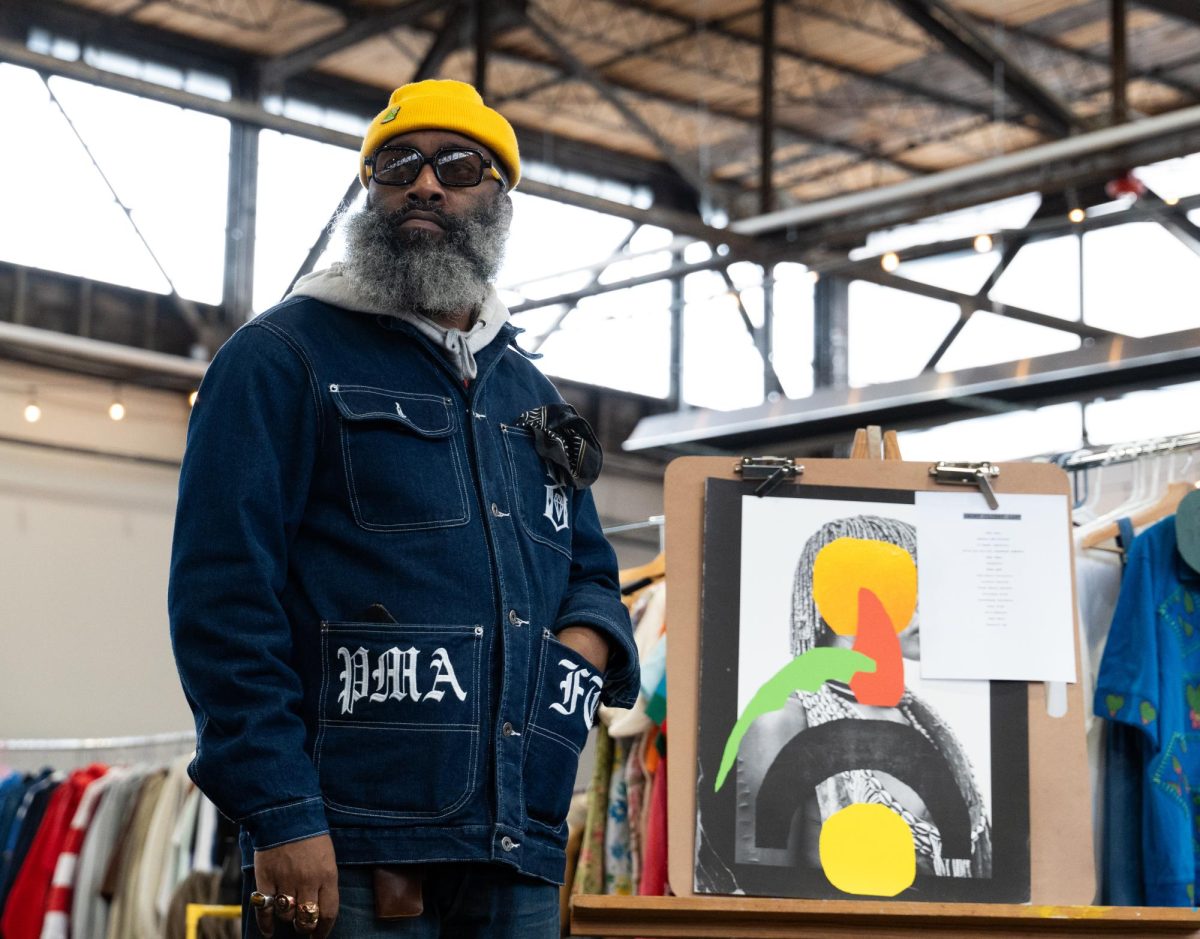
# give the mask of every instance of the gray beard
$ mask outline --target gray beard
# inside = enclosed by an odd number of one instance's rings
[[[342,221],[346,244],[343,272],[359,292],[376,307],[388,310],[415,312],[439,322],[451,321],[458,312],[478,310],[501,265],[512,215],[512,202],[507,193],[499,190],[496,198],[480,206],[472,215],[453,216],[432,203],[412,204],[405,207],[437,214],[445,230],[442,238],[436,239],[427,231],[401,229],[399,221],[404,210],[385,210],[368,204]]]

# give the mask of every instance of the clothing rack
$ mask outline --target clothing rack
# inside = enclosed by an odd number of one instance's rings
[[[1143,441],[1113,445],[1101,451],[1077,451],[1053,459],[1060,467],[1069,472],[1079,472],[1098,467],[1133,461],[1145,456],[1200,449],[1200,432],[1196,432],[1167,438],[1159,438]]]
[[[663,528],[666,517],[662,515],[650,516],[646,521],[640,521],[615,525],[604,528],[603,532],[606,536],[617,533],[652,528]]]
[[[0,739],[0,753],[7,751],[30,751],[39,752],[120,749],[158,746],[196,741],[194,731],[185,731],[121,737],[81,738],[30,738]]]
[[[660,553],[665,550],[665,515],[653,515],[642,521],[625,523],[607,527],[603,529],[603,533],[606,537],[614,534],[656,528],[658,532]]]

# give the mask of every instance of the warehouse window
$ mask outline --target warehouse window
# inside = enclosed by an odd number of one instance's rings
[[[259,157],[253,303],[255,311],[261,312],[279,301],[357,173],[357,155],[351,150],[272,131],[262,131],[259,135]],[[320,268],[341,255],[341,242],[335,238],[315,267]],[[279,172],[279,167],[291,167],[293,172]]]
[[[849,382],[852,387],[907,379],[919,375],[946,334],[957,320],[960,313],[956,305],[857,280],[849,287]]]
[[[229,138],[229,123],[218,118],[64,78],[50,77],[48,87],[33,70],[0,64],[0,123],[11,129],[0,152],[0,198],[7,218],[21,221],[0,228],[0,256],[8,261],[160,293],[168,293],[172,282],[182,296],[202,302],[220,302]],[[105,184],[105,176],[130,212],[132,223]],[[163,141],[187,141],[187,146],[164,150]],[[95,158],[95,165],[71,127],[73,123]],[[51,100],[50,89],[62,104],[63,112]]]

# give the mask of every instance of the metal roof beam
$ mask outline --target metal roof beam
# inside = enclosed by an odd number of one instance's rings
[[[970,100],[941,89],[933,89],[885,74],[877,74],[799,48],[776,38],[777,54],[782,58],[788,58],[825,69],[850,78],[908,95],[923,97],[938,104],[980,114],[992,115],[991,105]],[[729,24],[748,15],[752,10],[745,10],[709,19],[694,18],[655,6],[648,6],[641,0],[609,0],[613,5],[647,12],[685,27],[685,32],[622,53],[614,60],[619,61],[637,56],[685,38],[690,38],[710,32],[721,37],[750,45],[757,45],[756,37],[731,28]]]
[[[1085,122],[1074,113],[1068,103],[1047,88],[1010,55],[994,43],[963,16],[942,0],[890,0],[895,6],[945,47],[948,51],[990,82],[995,80],[997,70],[1001,70],[1004,90],[1056,135],[1064,136],[1085,128]]]
[[[277,86],[290,76],[309,70],[326,57],[371,38],[400,27],[414,25],[424,16],[444,6],[443,0],[411,0],[404,5],[381,12],[350,19],[345,29],[295,50],[266,60],[260,66],[261,79],[266,87]]]
[[[855,428],[876,423],[901,428],[930,425],[995,410],[996,405],[1037,405],[1059,401],[1081,400],[1099,393],[1118,393],[1127,390],[1194,380],[1200,361],[1200,329],[1142,338],[1113,337],[1070,351],[985,367],[939,373],[925,373],[913,379],[858,388],[822,389],[805,398],[780,400],[730,412],[699,410],[644,418],[623,446],[626,451],[672,450],[701,443],[736,452],[762,446],[815,445],[823,440],[842,439]]]
[[[524,22],[561,61],[566,68],[591,87],[615,108],[632,128],[656,147],[670,165],[701,195],[709,193],[714,187],[673,144],[652,127],[629,105],[615,88],[583,62],[554,35],[552,28],[561,32],[561,28],[553,18],[543,12],[547,23],[543,25],[530,9],[521,13]]]
[[[1200,7],[1192,0],[1136,0],[1140,5],[1185,21],[1195,25],[1200,25]]]

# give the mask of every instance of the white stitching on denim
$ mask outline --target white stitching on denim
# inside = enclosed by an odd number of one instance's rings
[[[316,801],[321,801],[322,797],[318,795],[262,809],[241,817],[236,820],[240,823],[246,820],[261,816],[268,813],[286,810],[307,804]]]
[[[517,514],[522,528],[531,539],[550,547],[562,554],[569,560],[572,558],[572,549],[561,545],[535,532],[526,521],[525,497],[523,495],[516,466],[516,460],[511,439],[510,429],[505,428],[504,443],[511,475],[512,486],[519,510]],[[515,432],[521,428],[510,428]]]
[[[430,522],[411,522],[386,525],[369,522],[364,518],[357,494],[349,448],[349,429],[345,420],[341,421],[341,437],[347,483],[352,506],[352,511],[356,524],[365,530],[379,532],[420,531],[462,526],[470,523],[471,515],[470,503],[467,497],[466,481],[462,472],[461,461],[453,428],[454,418],[451,411],[447,409],[451,425],[451,433],[444,439],[451,448],[451,456],[459,483],[459,495],[464,514],[460,517]],[[343,386],[347,387],[364,387],[362,386]]]
[[[318,425],[318,433],[320,444],[324,445],[324,434],[325,422],[315,375],[315,370],[305,351],[292,337],[283,330],[266,320],[260,319],[247,325],[261,327],[282,340],[300,358],[305,369],[314,403]]]
[[[478,787],[477,778],[480,729],[480,686],[482,682],[482,672],[481,663],[483,643],[475,643],[475,657],[474,696],[472,715],[474,722],[468,730],[456,730],[456,732],[468,734],[473,740],[470,751],[470,759],[464,791],[458,800],[440,812],[434,813],[397,812],[383,810],[375,811],[362,807],[354,807],[338,802],[327,796],[323,797],[324,804],[341,812],[358,816],[398,819],[420,819],[426,821],[434,821],[455,813],[472,796]],[[319,723],[325,725],[329,723],[324,717],[324,694],[319,704]],[[425,729],[457,728],[462,725],[434,725]],[[328,662],[324,641],[321,652],[324,668]],[[371,729],[368,725],[356,724],[361,729]],[[417,725],[406,724],[401,726],[413,727]]]

